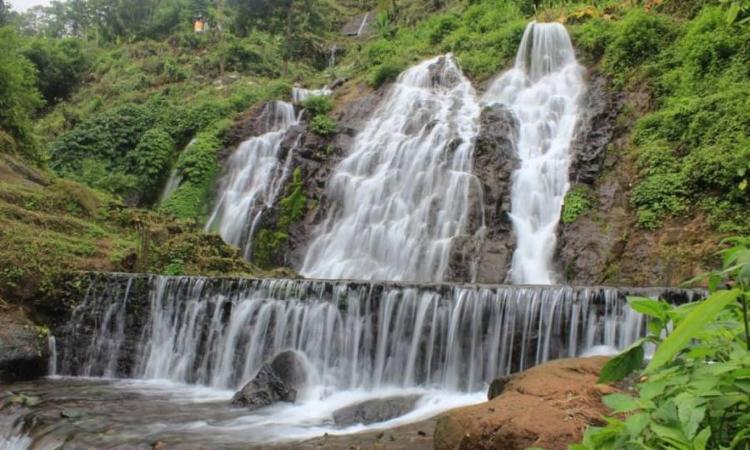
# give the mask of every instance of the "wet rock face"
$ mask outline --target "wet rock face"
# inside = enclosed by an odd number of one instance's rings
[[[298,354],[292,351],[288,351],[277,354],[270,362],[263,365],[257,375],[240,390],[235,395],[232,400],[232,406],[242,407],[254,410],[280,402],[295,402],[298,390],[304,387],[307,378],[302,359]]]
[[[492,400],[500,395],[504,392],[505,388],[512,379],[512,376],[502,376],[493,380],[490,384],[488,391],[488,400]]]
[[[11,382],[31,379],[46,375],[48,355],[46,349],[46,340],[37,331],[35,326],[19,311],[0,311],[0,382]]]
[[[587,90],[583,100],[581,109],[582,113],[570,151],[573,156],[570,171],[570,179],[576,182],[592,184],[596,181],[602,170],[606,155],[607,147],[612,140],[615,130],[615,121],[622,105],[623,100],[612,93],[608,90],[608,79],[601,75],[594,74],[588,82]]]
[[[344,427],[359,424],[369,424],[388,421],[403,415],[411,411],[415,406],[420,397],[419,395],[410,395],[408,396],[398,396],[383,398],[369,400],[336,410],[333,414],[333,420],[337,426]]]
[[[489,402],[453,410],[439,417],[434,436],[434,449],[439,450],[463,450],[476,449],[517,450],[538,447],[554,450],[563,450],[573,443],[580,442],[584,429],[590,425],[602,425],[602,415],[607,414],[607,409],[601,402],[601,396],[614,392],[614,388],[596,384],[599,372],[608,359],[603,357],[558,360],[537,366],[518,375],[506,385],[503,393]]]
[[[484,240],[479,236],[456,239],[454,244],[448,279],[452,281],[471,281],[473,275],[469,272],[473,265],[476,271],[476,281],[486,283],[501,283],[505,281],[508,273],[515,244],[510,217],[512,180],[512,176],[519,163],[515,142],[517,141],[519,124],[512,111],[502,104],[494,104],[483,109],[480,118],[480,128],[475,145],[473,163],[473,172],[479,180],[481,189],[474,189],[470,201],[483,204],[484,211],[484,219],[478,213],[480,208],[474,208],[475,212],[470,219],[469,231],[475,233],[480,230],[483,219],[485,225]]]
[[[310,131],[303,125],[291,128],[282,145],[282,158],[286,158],[291,151],[290,174],[298,169],[301,175],[306,205],[304,217],[284,231],[288,236],[283,248],[274,255],[274,264],[295,268],[299,268],[302,264],[306,250],[315,228],[326,216],[329,206],[325,193],[327,181],[338,164],[350,151],[356,135],[364,127],[388,88],[386,86],[374,92],[363,86],[348,86],[348,91],[341,94],[343,98],[338,101],[339,105],[331,114],[337,124],[337,133],[330,137],[321,137]],[[278,204],[268,210],[261,219],[259,227],[271,230],[277,229],[280,216]],[[289,176],[282,193],[292,180]],[[310,117],[303,117],[304,122]]]

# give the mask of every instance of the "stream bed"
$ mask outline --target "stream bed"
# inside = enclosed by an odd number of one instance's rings
[[[262,448],[329,435],[357,433],[370,430],[388,429],[421,421],[453,408],[486,400],[485,392],[461,393],[415,388],[383,388],[376,390],[354,390],[330,392],[314,387],[302,393],[295,404],[279,404],[253,412],[231,407],[230,400],[234,392],[161,380],[127,380],[77,377],[51,377],[35,381],[2,386],[2,409],[0,413],[0,450],[117,449],[237,449]],[[420,396],[413,410],[395,419],[369,425],[336,426],[332,416],[336,410],[372,399],[412,395]]]

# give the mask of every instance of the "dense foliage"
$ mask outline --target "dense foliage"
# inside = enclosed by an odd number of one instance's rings
[[[629,305],[649,318],[649,334],[605,366],[600,382],[619,381],[640,368],[644,358],[646,344],[656,345],[656,350],[637,385],[635,395],[613,393],[603,400],[619,416],[607,418],[607,427],[596,427],[588,429],[582,444],[572,446],[571,450],[668,448],[689,450],[706,449],[750,449],[750,335],[748,320],[748,303],[750,299],[750,239],[733,239],[733,246],[723,252],[723,269],[707,275],[712,292],[706,300],[676,307],[662,301],[643,298],[631,298]]]
[[[750,224],[741,212],[750,206],[748,179],[750,155],[750,105],[747,100],[750,96],[750,24],[744,19],[727,21],[732,10],[721,6],[708,5],[702,8],[689,8],[688,14],[695,14],[686,21],[637,8],[620,12],[623,20],[615,21],[603,19],[604,13],[596,12],[597,16],[574,28],[576,40],[595,62],[600,60],[602,69],[611,75],[623,89],[650,93],[654,110],[638,120],[633,138],[633,154],[638,172],[638,180],[632,192],[631,203],[636,211],[638,223],[646,229],[658,229],[666,217],[703,212],[721,232],[750,233]]]

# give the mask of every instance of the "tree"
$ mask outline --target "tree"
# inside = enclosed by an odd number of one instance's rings
[[[14,30],[9,27],[0,28],[0,146],[4,152],[16,152],[37,159],[31,119],[36,110],[43,104],[35,85],[36,75],[34,67],[30,61],[20,53],[21,43]]]
[[[10,19],[11,13],[10,5],[4,0],[0,0],[0,27],[8,23]]]
[[[288,72],[288,62],[297,59],[309,59],[311,55],[317,55],[322,34],[326,31],[326,23],[322,14],[325,6],[318,0],[232,0],[237,11],[235,23],[236,32],[240,35],[245,35],[252,29],[257,29],[273,33],[283,30],[284,40],[283,50],[284,66],[284,74]]]

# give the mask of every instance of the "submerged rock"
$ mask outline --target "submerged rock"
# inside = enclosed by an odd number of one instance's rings
[[[608,358],[604,357],[562,359],[534,367],[514,377],[505,387],[503,393],[489,402],[453,410],[439,417],[434,436],[434,449],[439,450],[473,449],[519,450],[538,446],[550,450],[565,450],[569,444],[579,442],[586,427],[590,425],[601,425],[608,409],[601,403],[601,397],[616,390],[612,387],[597,384],[598,375]]]
[[[369,424],[387,421],[399,417],[411,411],[415,406],[420,397],[419,395],[410,395],[406,396],[396,396],[384,398],[368,400],[336,410],[333,414],[333,418],[334,422],[337,426],[344,427],[357,424]]]
[[[254,410],[280,402],[295,402],[298,390],[305,386],[307,379],[304,361],[296,352],[286,351],[276,355],[270,362],[264,364],[254,378],[235,394],[232,400],[232,406],[248,408]]]

